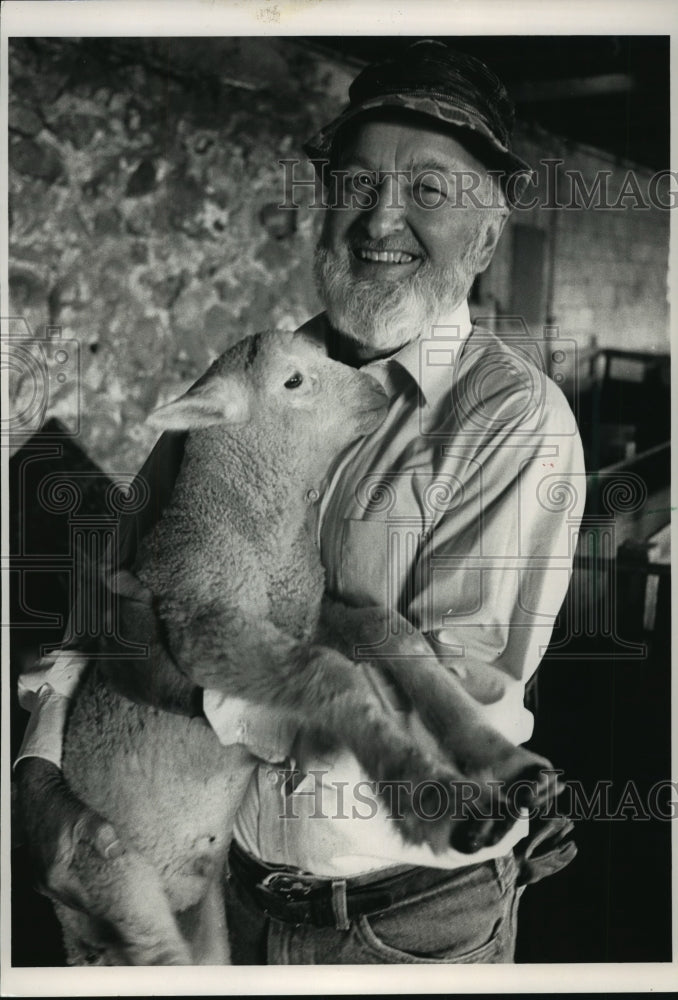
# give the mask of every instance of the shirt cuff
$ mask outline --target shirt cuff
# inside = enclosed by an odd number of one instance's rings
[[[61,770],[61,762],[65,727],[71,699],[55,691],[49,683],[44,683],[35,694],[31,714],[18,755],[14,763],[14,767],[23,759],[30,757],[38,757],[51,762]]]
[[[246,746],[255,756],[270,762],[278,762],[284,760],[290,754],[298,726],[275,709],[255,704],[238,697],[229,697],[220,692],[206,689],[203,693],[203,711],[220,742],[224,746],[239,744]]]
[[[45,657],[37,662],[38,669],[20,674],[18,680],[18,694],[20,706],[32,712],[39,690],[47,684],[53,692],[67,699],[72,698],[89,660],[87,655],[79,651],[59,650],[51,657]]]

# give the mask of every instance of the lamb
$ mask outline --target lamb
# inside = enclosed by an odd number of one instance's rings
[[[442,782],[451,788],[459,778],[493,779],[535,778],[535,803],[545,795],[540,772],[549,762],[509,743],[485,723],[471,698],[432,658],[424,637],[388,629],[386,608],[351,608],[324,596],[324,573],[315,541],[317,489],[335,459],[348,445],[376,429],[386,413],[387,399],[379,384],[367,375],[329,359],[321,347],[302,334],[272,331],[247,338],[225,352],[184,396],[154,413],[156,426],[189,431],[182,464],[169,505],[140,548],[133,571],[153,601],[125,603],[123,632],[149,643],[149,660],[116,662],[97,657],[83,679],[66,729],[63,768],[72,790],[111,821],[129,846],[124,856],[104,866],[93,853],[82,857],[79,875],[95,894],[101,885],[102,912],[90,918],[58,904],[70,964],[129,964],[142,952],[158,964],[227,964],[222,881],[235,815],[256,762],[241,746],[222,747],[204,718],[190,712],[196,685],[276,707],[321,746],[348,747],[374,781]],[[471,851],[499,839],[513,819],[505,812],[492,821],[446,815],[432,823],[417,815],[407,795],[399,831],[410,841]],[[353,657],[356,646],[382,640],[380,662],[434,737],[426,748],[408,736],[385,708]],[[127,697],[135,685],[145,689],[146,704]],[[112,940],[106,916],[122,929],[122,940]]]

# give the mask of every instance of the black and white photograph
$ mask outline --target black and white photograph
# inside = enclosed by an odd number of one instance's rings
[[[0,277],[2,516],[2,995],[465,992],[670,990],[676,986],[672,835],[678,800],[672,726],[670,234],[678,187],[671,123],[673,21],[670,5],[554,4],[413,4],[314,2],[3,3]]]

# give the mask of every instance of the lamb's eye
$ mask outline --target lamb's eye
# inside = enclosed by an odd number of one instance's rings
[[[295,389],[302,385],[303,380],[303,376],[297,372],[290,377],[284,384],[286,389]]]

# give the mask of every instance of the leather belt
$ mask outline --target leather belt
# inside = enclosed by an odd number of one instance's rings
[[[384,912],[396,903],[405,901],[408,897],[455,879],[457,870],[416,867],[408,867],[395,874],[364,882],[365,876],[345,880],[316,877],[281,866],[264,865],[245,852],[233,840],[229,857],[229,871],[234,881],[265,914],[284,923],[297,925],[308,924],[318,927],[334,927],[338,925],[335,899],[337,891],[345,893],[345,914],[350,921],[360,916]]]

